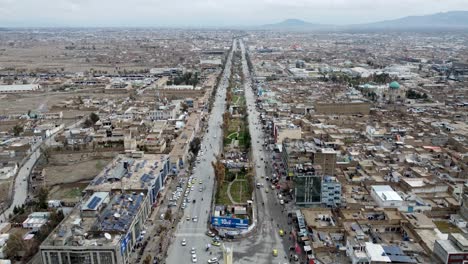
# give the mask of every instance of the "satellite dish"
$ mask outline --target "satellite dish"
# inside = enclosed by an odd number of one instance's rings
[[[111,240],[112,238],[111,234],[107,233],[104,234],[104,235],[107,240]]]
[[[119,213],[115,213],[114,216],[115,218],[119,218],[121,215]]]

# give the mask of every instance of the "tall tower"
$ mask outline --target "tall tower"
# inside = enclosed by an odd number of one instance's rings
[[[232,245],[231,248],[227,247],[223,242],[222,248],[223,252],[223,256],[224,262],[226,264],[232,264],[233,262],[233,249]]]

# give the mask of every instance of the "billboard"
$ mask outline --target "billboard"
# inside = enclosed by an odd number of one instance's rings
[[[211,224],[216,227],[233,228],[243,229],[247,229],[249,225],[249,220],[247,219],[230,218],[224,217],[211,217]]]

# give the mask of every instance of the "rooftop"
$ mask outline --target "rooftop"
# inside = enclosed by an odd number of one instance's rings
[[[160,154],[146,154],[141,158],[135,159],[123,155],[119,155],[102,170],[91,182],[86,188],[85,191],[92,192],[108,192],[114,190],[118,190],[122,189],[127,190],[136,190],[147,189],[151,182],[163,168],[163,162],[166,158],[166,155]]]

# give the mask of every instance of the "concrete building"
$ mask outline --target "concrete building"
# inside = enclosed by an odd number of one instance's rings
[[[0,85],[0,94],[3,93],[25,93],[37,91],[41,88],[39,84],[15,84],[11,85]]]
[[[168,158],[164,155],[145,155],[141,157],[119,155],[95,178],[85,190],[84,198],[48,237],[40,246],[40,251],[43,264],[73,264],[78,263],[101,264],[124,264],[129,263],[129,258],[132,250],[141,239],[144,223],[150,214],[153,203],[157,201],[159,192],[163,186],[169,170]]]
[[[177,115],[180,110],[180,103],[179,101],[175,101],[175,103],[168,105],[162,105],[155,107],[157,108],[146,112],[146,119],[149,120],[153,121],[158,120],[163,120],[174,119],[178,116]]]
[[[342,192],[341,191],[341,183],[334,177],[329,176],[325,176],[322,181],[321,194],[322,204],[328,207],[336,207],[340,205],[341,203],[341,197]]]
[[[48,212],[35,212],[30,214],[29,214],[27,219],[22,223],[23,228],[34,229],[38,230],[39,229],[48,222],[49,216],[50,218],[50,213]]]
[[[434,254],[445,264],[462,264],[468,262],[468,241],[465,234],[460,233],[456,233],[454,234],[449,234],[448,239],[444,240],[436,240],[434,246]]]
[[[371,187],[371,196],[378,205],[379,207],[386,208],[401,208],[403,204],[403,200],[399,194],[393,190],[391,186],[385,185],[374,185],[372,186]]]
[[[274,135],[275,143],[281,144],[282,143],[284,139],[288,138],[289,139],[301,139],[302,137],[302,132],[301,127],[293,125],[292,123],[288,124],[279,124],[275,123],[274,126],[274,132],[273,130]]]

